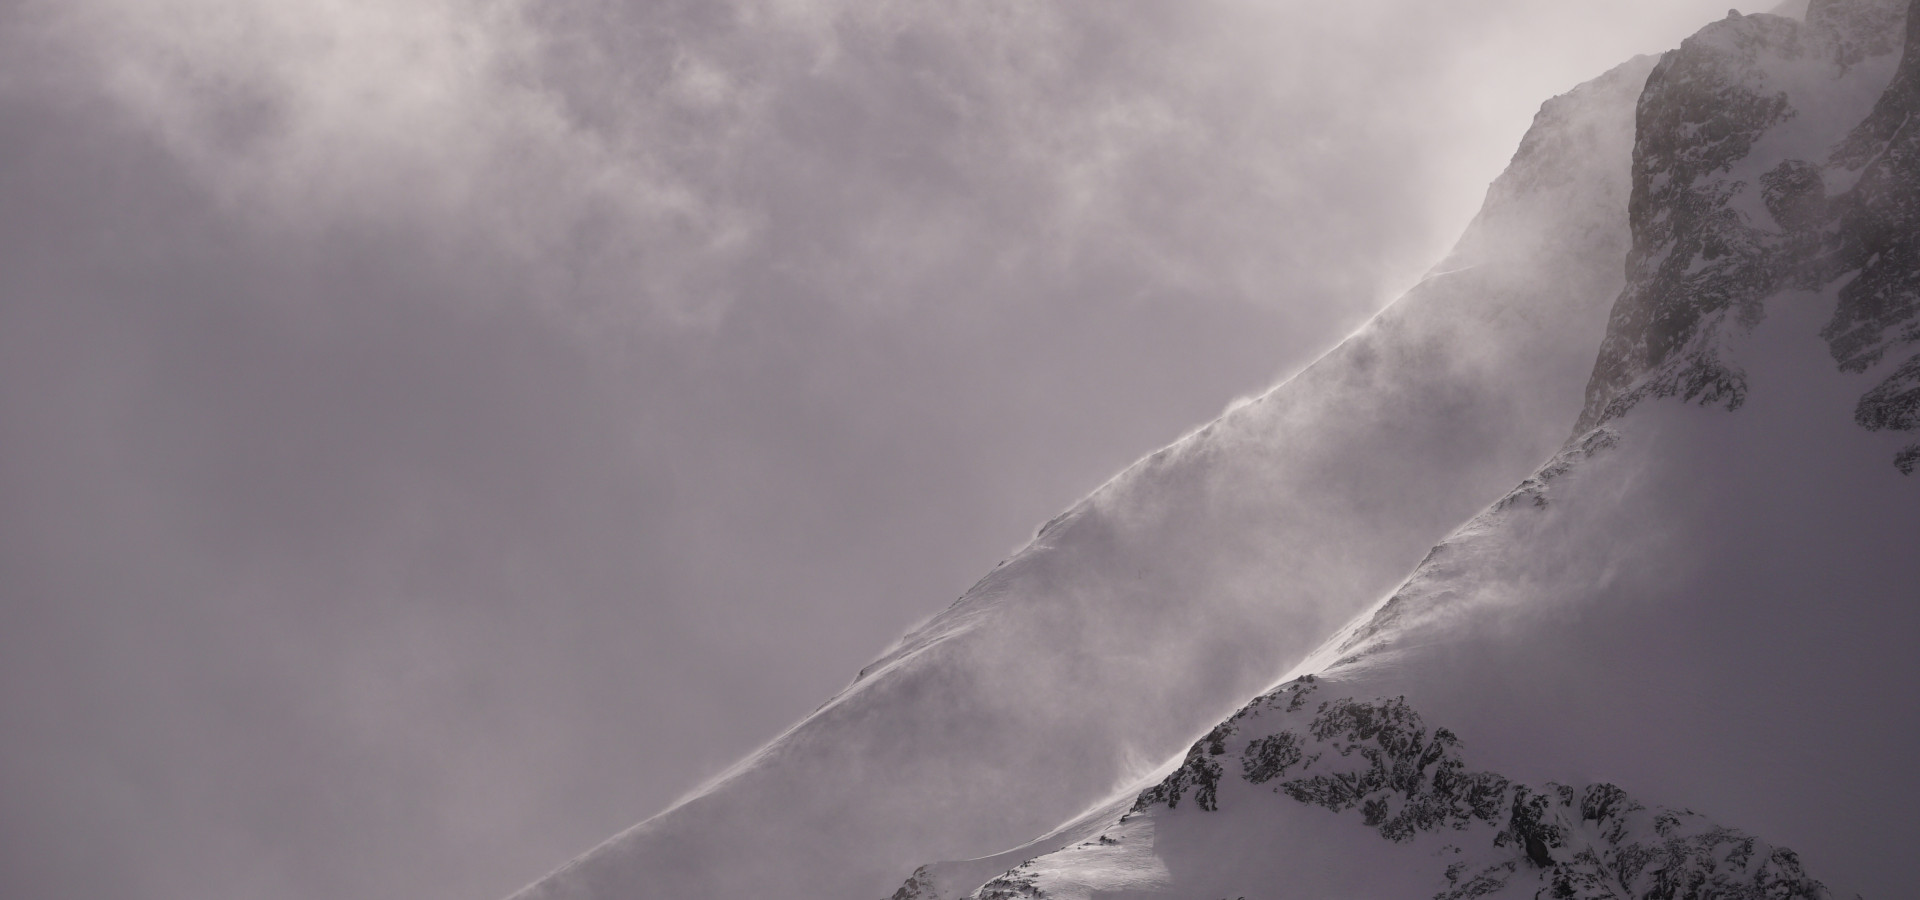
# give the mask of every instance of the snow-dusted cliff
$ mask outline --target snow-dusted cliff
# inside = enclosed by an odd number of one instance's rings
[[[1565,438],[1622,276],[1634,101],[1654,60],[1638,60],[1547,104],[1456,251],[1405,297],[1298,376],[1135,465],[1041,530],[1032,543],[867,668],[838,697],[702,790],[525,890],[521,900],[883,896],[922,860],[981,856],[1025,841],[1132,783],[1302,659],[1327,634],[1395,584],[1444,533],[1524,475]]]
[[[1920,422],[1920,24],[1904,0],[1820,0],[1805,19],[1730,14],[1660,60],[1638,104],[1627,284],[1614,308],[1572,440],[1533,474],[1440,542],[1402,585],[1334,635],[1283,683],[1216,727],[1142,789],[1013,852],[919,869],[896,897],[1339,897],[1807,898],[1910,895],[1920,781],[1910,770],[1920,715],[1906,688],[1920,677],[1910,610],[1920,594],[1920,480],[1910,477]]]
[[[1310,674],[1258,699],[1204,737],[1178,768],[1101,833],[994,877],[973,896],[990,900],[1146,893],[1188,896],[1432,897],[1438,900],[1551,897],[1572,900],[1733,897],[1779,900],[1827,900],[1835,895],[1806,871],[1796,854],[1687,810],[1647,806],[1614,784],[1520,783],[1493,771],[1474,769],[1458,735],[1430,724],[1402,697],[1361,701],[1327,694]],[[934,897],[916,886],[900,890],[898,897]],[[1272,865],[1276,857],[1292,863],[1286,870]],[[1245,845],[1268,841],[1269,851]]]

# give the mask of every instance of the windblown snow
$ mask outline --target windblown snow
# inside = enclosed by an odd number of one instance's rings
[[[1643,898],[1907,896],[1920,781],[1907,771],[1920,713],[1902,688],[1920,676],[1907,610],[1919,596],[1920,489],[1909,476],[1919,395],[1906,372],[1920,360],[1920,139],[1908,122],[1920,99],[1920,21],[1898,4],[1834,0],[1811,5],[1807,20],[1735,15],[1707,27],[1655,67],[1639,100],[1628,282],[1614,308],[1574,437],[1533,474],[1438,544],[1403,584],[1317,649],[1283,684],[1215,727],[1126,810],[1096,810],[1064,845],[1055,836],[992,858],[1002,868],[976,885],[986,863],[924,867],[894,896],[1319,898],[1341,896]],[[1163,871],[1147,884],[1108,872]]]
[[[1546,104],[1466,235],[1426,280],[1301,374],[1133,466],[1055,520],[948,609],[904,637],[819,710],[701,790],[525,890],[520,900],[784,897],[852,898],[1337,897],[1815,898],[1904,895],[1920,787],[1909,762],[1920,713],[1903,689],[1920,678],[1907,609],[1920,599],[1920,441],[1920,20],[1903,0],[1814,0],[1802,19],[1730,13],[1660,59],[1637,59]]]

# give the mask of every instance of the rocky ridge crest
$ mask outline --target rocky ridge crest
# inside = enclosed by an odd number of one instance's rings
[[[1432,834],[1445,839],[1434,855],[1436,899],[1546,897],[1561,900],[1676,900],[1680,898],[1831,900],[1831,891],[1807,873],[1794,853],[1686,810],[1647,806],[1613,784],[1524,784],[1467,766],[1459,738],[1445,727],[1430,727],[1404,698],[1319,699],[1317,678],[1306,675],[1254,701],[1195,744],[1180,767],[1140,795],[1131,812],[1112,829],[1059,854],[1120,845],[1133,838],[1124,827],[1130,817],[1163,806],[1170,815],[1190,795],[1189,815],[1217,814],[1224,804],[1259,802],[1261,789],[1310,806],[1357,817],[1385,841],[1404,844]],[[1053,897],[1043,868],[1031,860],[986,883],[970,896],[976,900],[1046,900]],[[911,881],[895,900],[922,898]]]
[[[1648,397],[1671,397],[1736,409],[1746,400],[1749,383],[1732,342],[1758,325],[1783,291],[1838,292],[1835,314],[1822,332],[1841,371],[1874,374],[1880,380],[1861,394],[1854,418],[1866,430],[1920,431],[1920,165],[1920,44],[1920,19],[1891,2],[1828,0],[1810,7],[1807,23],[1771,15],[1730,17],[1703,30],[1660,61],[1639,103],[1630,216],[1635,241],[1627,261],[1628,285],[1613,310],[1575,433],[1580,433],[1618,416]],[[1838,141],[1824,134],[1825,100],[1836,93],[1879,97],[1872,110]],[[1881,80],[1903,33],[1906,47],[1884,91],[1832,91],[1834,84]],[[1894,462],[1909,474],[1920,460],[1920,442],[1901,450]]]

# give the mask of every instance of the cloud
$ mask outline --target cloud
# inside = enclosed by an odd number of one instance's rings
[[[24,0],[0,18],[0,527],[5,527],[4,763],[7,895],[82,884],[95,896],[468,897],[506,892],[580,847],[642,817],[815,706],[909,623],[941,608],[1035,526],[1122,466],[1322,350],[1430,264],[1470,214],[1541,100],[1641,50],[1660,50],[1717,10],[1648,1],[1593,8],[1521,3],[1059,3],[651,2]]]
[[[508,260],[533,298],[588,318],[588,331],[638,315],[709,328],[742,296],[799,290],[835,303],[889,308],[971,273],[1005,273],[980,293],[1023,294],[1102,265],[1175,289],[1231,292],[1239,301],[1291,308],[1336,302],[1350,318],[1406,284],[1452,236],[1538,100],[1619,61],[1618,38],[1573,58],[1541,33],[1592,27],[1599,14],[1489,1],[1445,10],[1377,0],[1334,8],[1227,0],[1192,8],[1137,4],[979,4],[960,10],[922,3],[767,2],[534,5],[516,0],[263,4],[229,1],[31,3],[26,19],[72,55],[71,80],[99,92],[178,158],[204,189],[256,224],[310,237],[338,228],[409,234],[449,265],[478,256]],[[1681,23],[1694,15],[1634,9]]]
[[[559,10],[505,0],[271,5],[205,0],[161,4],[92,0],[30,6],[30,18],[74,54],[76,82],[95,87],[185,164],[204,189],[259,224],[309,236],[337,227],[424,234],[436,255],[506,255],[546,300],[617,316],[642,311],[708,326],[742,293],[768,289],[744,275],[754,269],[845,303],[892,304],[963,267],[1058,272],[1097,258],[1179,286],[1232,289],[1248,302],[1275,303],[1275,276],[1316,252],[1334,260],[1313,295],[1358,294],[1361,309],[1384,292],[1370,247],[1412,241],[1431,253],[1437,219],[1457,217],[1478,193],[1470,181],[1445,212],[1429,206],[1434,163],[1457,164],[1403,109],[1450,95],[1485,103],[1486,84],[1464,92],[1449,64],[1462,48],[1427,36],[1442,15],[1377,1],[1328,12],[1230,1],[1195,11],[1149,6],[983,4],[961,11],[908,3],[575,4]],[[1311,216],[1321,234],[1288,234],[1300,247],[1252,253],[1291,220]],[[1347,182],[1347,192],[1325,197],[1316,188],[1329,173]],[[1213,270],[1227,247],[1241,272]],[[1442,76],[1426,89],[1408,81],[1415,71]],[[1419,263],[1398,261],[1388,277],[1404,279]],[[1562,74],[1562,88],[1591,71]]]
[[[427,249],[439,256],[503,254],[517,266],[539,270],[531,285],[545,299],[598,290],[645,248],[648,279],[630,285],[632,297],[663,316],[692,316],[703,273],[730,262],[754,230],[752,217],[694,189],[645,143],[593,130],[569,115],[564,98],[544,82],[542,53],[556,52],[529,20],[525,3],[488,2],[259,4],[214,0],[160,4],[104,1],[38,6],[42,27],[79,56],[81,81],[92,84],[176,157],[202,188],[252,223],[307,240],[343,227],[428,236]],[[724,80],[685,65],[661,97],[635,110],[641,130],[676,105],[709,105],[724,99]]]

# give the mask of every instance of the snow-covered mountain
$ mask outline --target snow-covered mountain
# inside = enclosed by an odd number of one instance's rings
[[[1774,900],[1825,900],[1834,894],[1808,873],[1796,854],[1687,810],[1646,806],[1614,784],[1521,783],[1493,771],[1474,768],[1457,735],[1429,724],[1403,697],[1369,701],[1328,697],[1328,685],[1309,674],[1259,699],[1203,738],[1177,769],[1098,834],[998,875],[972,896],[992,900],[1073,896],[1132,896],[1433,897],[1437,900],[1491,897],[1610,898],[1753,897]],[[939,897],[938,876],[923,868],[895,897]],[[1198,813],[1172,818],[1183,802]]]
[[[1920,679],[1910,608],[1920,599],[1920,478],[1920,323],[1920,23],[1903,0],[1815,0],[1804,19],[1731,13],[1662,58],[1635,60],[1547,104],[1454,253],[1362,330],[1292,379],[1128,469],[1050,524],[943,613],[908,634],[812,715],[700,790],[525,890],[520,900],[629,898],[1280,897],[1813,897],[1904,894],[1920,779],[1909,772],[1920,712],[1903,687]]]
[[[524,891],[522,900],[885,896],[921,861],[985,855],[1026,841],[1134,782],[1298,662],[1333,630],[1391,587],[1449,530],[1522,477],[1564,440],[1623,279],[1634,99],[1655,60],[1645,57],[1547,103],[1456,250],[1415,288],[1336,349],[1280,386],[1131,467],[1053,522],[945,611],[911,632],[812,715],[701,790]]]
[[[919,868],[896,898],[1323,897],[1813,898],[1910,896],[1920,779],[1910,768],[1920,720],[1909,686],[1920,678],[1913,607],[1920,598],[1920,483],[1909,476],[1920,453],[1920,18],[1905,0],[1815,0],[1804,20],[1732,13],[1660,60],[1638,102],[1626,285],[1612,311],[1573,438],[1531,476],[1440,542],[1400,587],[1333,636],[1275,688],[1224,720],[1159,777],[1025,846],[986,858]]]

